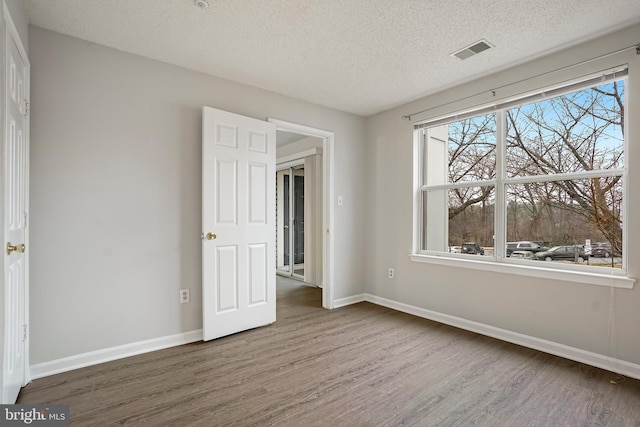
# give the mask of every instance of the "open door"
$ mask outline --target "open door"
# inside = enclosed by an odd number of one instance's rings
[[[275,263],[275,124],[207,107],[203,107],[203,244],[203,337],[205,341],[272,323],[276,320]]]
[[[28,229],[27,231],[29,155],[28,122],[28,88],[29,70],[28,61],[19,40],[5,6],[5,69],[4,116],[5,132],[3,148],[3,156],[4,226],[4,285],[3,304],[4,318],[3,341],[2,404],[15,404],[20,388],[27,382],[27,322],[28,256]]]

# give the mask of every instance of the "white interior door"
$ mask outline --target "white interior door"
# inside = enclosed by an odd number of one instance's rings
[[[205,341],[275,322],[276,316],[275,267],[275,124],[207,107],[203,111],[203,335]]]
[[[4,275],[3,388],[2,399],[3,403],[15,403],[20,387],[24,385],[27,359],[26,354],[27,323],[26,312],[27,267],[27,254],[25,250],[27,246],[28,176],[28,137],[27,132],[28,84],[28,67],[25,59],[21,54],[14,36],[7,25],[5,41],[6,45],[5,120],[6,132],[4,140],[4,234],[6,243],[3,248],[4,256]]]

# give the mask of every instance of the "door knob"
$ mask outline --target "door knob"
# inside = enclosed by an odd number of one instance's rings
[[[211,232],[210,232],[206,234],[206,238],[209,240],[215,240],[217,237],[217,235]]]
[[[289,229],[289,226],[288,225],[284,225],[284,229]]]
[[[24,244],[12,245],[11,242],[8,242],[6,248],[7,255],[10,255],[13,251],[23,253],[25,252],[25,246]]]

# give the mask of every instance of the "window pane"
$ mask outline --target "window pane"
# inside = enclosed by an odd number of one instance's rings
[[[507,129],[505,166],[508,177],[527,176],[620,168],[624,166],[623,150],[624,146],[624,102],[625,80],[620,80],[592,88],[511,109],[506,111],[506,123]]]
[[[430,128],[426,131],[424,168],[424,180],[426,185],[434,185],[446,183],[467,182],[491,179],[495,178],[495,167],[496,127],[494,114],[489,114]]]
[[[472,254],[494,256],[493,245],[494,229],[495,195],[494,187],[471,187],[439,190],[430,190],[423,192],[423,215],[424,221],[422,245],[423,250]]]
[[[518,258],[525,257],[556,262],[579,262],[590,265],[622,267],[622,204],[623,184],[621,176],[588,179],[506,185],[507,255],[513,257],[514,251],[533,252],[533,257],[529,254],[518,254]],[[587,243],[591,244],[591,256],[589,256],[589,247],[584,247]]]

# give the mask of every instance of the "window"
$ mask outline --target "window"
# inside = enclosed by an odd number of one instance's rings
[[[416,125],[419,142],[416,199],[418,203],[416,229],[418,254],[455,257],[566,270],[578,270],[602,273],[624,274],[624,188],[626,175],[625,154],[625,104],[626,70],[618,70],[590,80],[533,94],[517,101],[508,101],[492,107]]]

